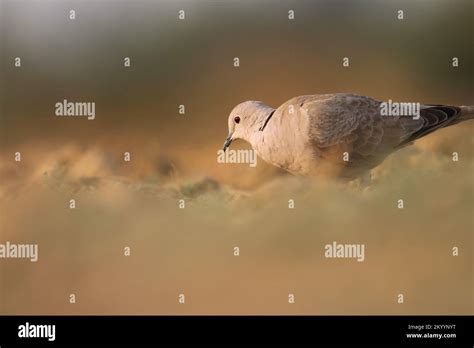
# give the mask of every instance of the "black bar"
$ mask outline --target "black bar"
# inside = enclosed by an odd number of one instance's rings
[[[134,346],[142,344],[185,343],[227,344],[232,343],[287,344],[315,343],[326,344],[385,344],[436,345],[441,344],[449,346],[460,345],[473,347],[473,316],[1,316],[0,321],[0,347],[5,348],[17,345],[99,344],[117,344]],[[46,338],[19,338],[19,327],[27,323],[37,325],[55,325],[55,340],[51,342]],[[409,338],[406,334],[455,334],[456,337],[429,338]],[[416,327],[409,329],[409,325]]]

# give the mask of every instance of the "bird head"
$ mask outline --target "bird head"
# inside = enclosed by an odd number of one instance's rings
[[[229,133],[224,143],[223,150],[225,151],[235,139],[242,139],[251,142],[252,135],[261,127],[266,117],[273,109],[270,107],[259,101],[247,101],[237,105],[231,112],[228,118],[228,127]]]

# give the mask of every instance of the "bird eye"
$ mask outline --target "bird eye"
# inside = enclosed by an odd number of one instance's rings
[[[240,121],[240,117],[238,116],[234,118],[235,123],[237,123],[237,125]]]

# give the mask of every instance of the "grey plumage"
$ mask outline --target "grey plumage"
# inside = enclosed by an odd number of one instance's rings
[[[261,102],[248,101],[240,104],[233,109],[228,120],[229,129],[228,146],[232,140],[240,138],[249,142],[263,160],[298,175],[326,175],[352,179],[359,177],[366,171],[380,164],[389,154],[438,129],[456,124],[474,117],[474,106],[463,107],[434,105],[421,105],[418,118],[403,116],[383,116],[381,112],[382,102],[368,97],[350,94],[302,95],[289,100],[275,110]],[[239,124],[235,122],[235,117],[239,117]]]

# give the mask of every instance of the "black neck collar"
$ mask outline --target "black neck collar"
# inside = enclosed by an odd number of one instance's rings
[[[267,117],[264,123],[259,129],[259,131],[263,131],[269,121],[273,115],[275,111],[274,109]]]

